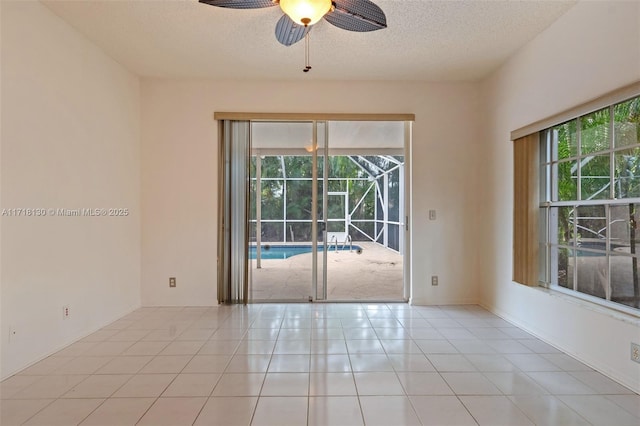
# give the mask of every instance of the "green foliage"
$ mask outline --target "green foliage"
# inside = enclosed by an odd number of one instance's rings
[[[615,147],[621,147],[628,146],[640,142],[640,97],[627,101],[614,106],[615,128]],[[616,155],[616,175],[618,178],[618,183],[616,187],[616,197],[621,198],[640,197],[640,149],[635,148],[622,151]]]
[[[581,199],[606,199],[610,198],[610,158],[609,154],[585,157],[581,161],[582,165],[581,174]],[[581,156],[604,151],[609,149],[609,138],[610,118],[609,107],[584,116],[580,118],[581,128]]]
[[[555,127],[551,130],[555,136],[557,153],[559,159],[564,159],[577,155],[576,119]],[[571,170],[576,163],[570,160],[558,163],[557,167],[558,179],[558,200],[562,201],[569,200],[575,200],[577,197],[577,183],[575,174]],[[570,230],[570,213],[569,209],[559,209],[559,232],[561,236],[568,237]]]
[[[581,125],[581,155],[597,152],[609,149],[609,125],[610,117],[609,108],[606,108],[581,117],[580,121]]]
[[[555,136],[558,159],[564,159],[577,156],[577,135],[576,131],[577,121],[574,120],[557,126],[551,130]],[[576,164],[575,161],[566,161],[558,163],[558,199],[562,201],[567,200],[576,200],[577,188],[576,174],[571,171],[572,167]]]
[[[602,109],[554,127],[551,130],[557,151],[557,180],[558,200],[563,201],[577,200],[577,167],[581,167],[581,199],[609,199],[611,195],[610,186],[611,162],[609,153],[599,154],[610,149],[611,127],[613,127],[614,156],[614,192],[616,198],[625,198],[640,197],[640,149],[637,145],[640,141],[640,96],[613,106],[613,117],[609,108]],[[571,225],[569,209],[561,209],[559,213],[559,234],[569,235]],[[577,145],[578,123],[580,123],[580,153]],[[613,118],[613,126],[609,122]],[[625,150],[619,148],[631,147]],[[592,227],[587,222],[585,226]]]

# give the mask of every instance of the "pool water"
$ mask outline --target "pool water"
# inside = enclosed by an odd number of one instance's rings
[[[312,245],[262,245],[261,254],[261,259],[286,259],[296,255],[312,252]],[[256,246],[249,246],[249,259],[256,259]],[[350,247],[346,244],[344,247],[338,246],[338,251],[349,251]],[[362,248],[353,244],[352,248],[354,252]],[[318,251],[321,252],[325,249],[323,246],[319,244]],[[335,246],[329,249],[329,251],[335,251]]]
[[[607,255],[604,251],[606,248],[606,241],[585,241],[587,242],[582,242],[578,245],[578,249],[575,250],[577,257],[599,257]],[[610,243],[611,250],[614,250],[625,246],[613,243]],[[586,250],[580,250],[580,248],[590,249],[595,250],[603,250],[598,252]],[[573,250],[570,250],[570,255],[573,256]]]

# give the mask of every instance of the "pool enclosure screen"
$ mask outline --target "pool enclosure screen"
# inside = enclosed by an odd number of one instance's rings
[[[404,180],[404,155],[328,155],[329,166],[328,187],[327,231],[333,243],[342,244],[352,241],[371,241],[398,252],[403,252],[401,227],[405,219],[403,186]],[[312,230],[312,213],[309,208],[312,191],[312,155],[261,155],[252,155],[250,167],[251,182],[250,198],[258,202],[250,204],[250,242],[257,242],[256,232],[259,227],[261,243],[285,243],[310,242]],[[322,176],[324,163],[320,163],[317,168]]]

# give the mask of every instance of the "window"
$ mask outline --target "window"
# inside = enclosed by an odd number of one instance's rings
[[[586,114],[546,129],[540,132],[540,158],[539,263],[539,281],[552,288],[570,292],[613,306],[631,308],[638,313],[640,306],[640,229],[638,225],[640,218],[640,96]]]

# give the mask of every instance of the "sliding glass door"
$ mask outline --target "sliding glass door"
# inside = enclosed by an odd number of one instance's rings
[[[231,135],[247,137],[244,148],[238,147],[240,140],[230,140],[229,152],[238,154],[227,159],[230,171],[220,176],[237,181],[236,185],[227,185],[228,208],[220,213],[230,215],[226,221],[228,238],[234,248],[222,253],[225,260],[221,266],[235,274],[234,288],[244,286],[243,297],[251,301],[404,301],[409,295],[405,282],[406,250],[408,246],[407,205],[407,166],[404,154],[410,128],[407,122],[309,121],[252,121]],[[233,199],[244,197],[244,203]]]

